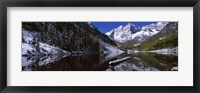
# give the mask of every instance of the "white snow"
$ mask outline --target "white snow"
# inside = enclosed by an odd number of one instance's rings
[[[168,48],[162,49],[147,51],[148,52],[157,53],[157,54],[170,55],[176,55],[177,57],[178,53],[178,47],[174,47],[176,48],[170,48],[172,49]]]
[[[121,50],[108,44],[101,42],[99,43],[101,44],[106,48],[106,52],[104,49],[104,54],[106,54],[105,60],[106,59],[112,58],[121,54],[125,52]]]
[[[115,66],[111,66],[111,67],[107,69],[105,70],[108,71],[112,71],[112,69],[111,68],[112,68],[116,71],[159,71],[159,70],[153,67],[145,65],[146,64],[141,64],[137,65],[132,63],[126,62],[122,62],[124,63],[121,63]]]
[[[34,56],[26,57],[22,57],[22,67],[26,67],[29,68],[27,67],[34,63],[37,63],[37,61],[39,66],[40,66],[48,64],[59,60],[67,56],[68,55],[50,55],[46,56]]]
[[[52,54],[57,55],[62,53],[67,54],[69,54],[69,52],[65,51],[60,48],[49,45],[48,44],[39,42],[40,51],[45,54]]]
[[[41,57],[39,63],[38,62],[39,66],[46,65],[46,64],[54,62],[59,60],[69,55],[50,55],[52,56],[47,56]]]
[[[165,39],[165,37],[161,37],[161,38],[158,39],[161,40]]]
[[[135,44],[132,46],[137,46],[141,44],[139,43]]]
[[[177,67],[174,67],[170,70],[174,71],[178,71],[178,65]]]
[[[32,32],[27,30],[23,28],[22,31],[22,38],[24,41],[22,42],[27,43],[32,43],[34,38],[32,37],[38,37],[36,36],[40,34],[36,32]]]
[[[110,31],[106,33],[105,34],[109,36],[113,33],[113,29],[112,31]]]
[[[61,49],[57,47],[54,47],[44,43],[39,42],[39,50],[41,51],[37,52],[36,51],[36,47],[34,45],[26,43],[22,43],[22,55],[28,55],[25,57],[26,56],[22,56],[22,66],[25,67],[26,67],[36,62],[39,62],[38,64],[40,65],[38,66],[44,65],[49,63],[54,62],[62,58],[70,55],[70,53]]]
[[[34,60],[30,59],[28,61],[27,57],[22,57],[22,67],[26,67],[32,64]]]
[[[116,40],[120,42],[123,42],[127,40],[130,40],[131,38],[132,33],[134,33],[140,30],[141,29],[133,24],[129,23],[128,24],[124,26],[120,25],[120,26],[106,33],[104,33],[113,39]]]
[[[35,50],[34,46],[30,45],[32,44],[22,43],[22,55],[29,54],[27,53],[35,54],[36,52],[36,48]]]
[[[28,54],[33,55],[45,55],[43,54],[48,55],[61,55],[59,54],[69,55],[70,53],[61,49],[61,48],[56,47],[49,45],[48,44],[39,42],[39,49],[40,51],[39,52],[35,50],[37,49],[36,46],[35,46],[31,44],[26,43],[22,43],[22,55],[30,55]]]
[[[23,42],[22,43],[22,67],[26,67],[23,69],[31,69],[28,66],[36,62],[40,62],[37,64],[42,65],[47,64],[55,61],[66,56],[68,56],[71,54],[67,51],[64,51],[64,50],[58,47],[55,47],[51,45],[44,43],[38,41],[37,36],[38,38],[40,34],[37,32],[35,32],[29,31],[23,28],[22,31],[22,35],[23,33],[22,38]],[[53,29],[51,25],[47,26],[52,29]]]
[[[48,54],[58,55],[62,54],[69,55],[70,53],[58,47],[55,47],[51,45],[44,43],[38,41],[37,38],[39,35],[40,34],[36,32],[32,32],[27,30],[23,28],[22,31],[22,35],[23,33],[22,38],[23,42],[22,43],[22,55],[45,55],[43,54],[50,55]],[[53,29],[51,25],[47,26],[52,29]]]
[[[142,27],[138,27],[133,24],[129,23],[127,25],[123,26],[122,25],[120,26],[119,27],[107,32],[108,33],[104,33],[107,35],[111,38],[119,42],[126,42],[124,41],[135,39],[137,36],[137,39],[141,41],[145,39],[147,38],[145,37],[149,37],[154,35],[158,33],[166,26],[167,22],[158,22],[158,23],[147,25],[146,25]]]
[[[155,50],[147,51],[131,50],[127,50],[127,52],[128,54],[141,53],[143,52],[144,54],[146,52],[159,54],[166,55],[173,55],[178,56],[178,47],[174,47],[176,48],[167,48]]]
[[[135,54],[143,51],[135,50],[127,50],[127,54]]]
[[[126,57],[112,61],[109,62],[109,64],[118,63],[125,60],[130,59],[130,57]]]
[[[91,28],[95,28],[94,27],[91,22],[87,22]]]

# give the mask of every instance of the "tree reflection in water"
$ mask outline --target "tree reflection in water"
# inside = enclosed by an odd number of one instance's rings
[[[22,70],[25,71],[168,71],[172,70],[173,67],[178,67],[178,56],[170,55],[166,55],[150,53],[127,54],[125,52],[124,54],[108,59],[104,59],[106,58],[105,55],[103,57],[98,54],[88,55],[83,55],[65,56],[61,56],[55,55],[51,56],[35,57],[22,57]],[[118,64],[113,65],[109,65],[109,62],[113,60],[119,59],[127,56],[131,57],[131,58]],[[174,69],[177,70],[179,69]]]

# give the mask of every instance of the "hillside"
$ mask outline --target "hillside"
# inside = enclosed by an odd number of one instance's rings
[[[178,23],[176,22],[171,22],[169,23],[160,31],[161,32],[151,37],[144,42],[138,46],[136,47],[140,50],[153,50],[167,48],[173,48],[178,46]]]
[[[100,32],[94,27],[90,24],[86,22],[23,22],[22,25],[22,49],[23,55],[37,55],[52,54],[56,54],[59,55],[67,52],[67,54],[72,53],[99,53],[101,48],[99,43],[100,41],[108,44],[112,46],[116,46],[115,42],[110,39],[105,35]],[[54,50],[55,53],[51,51],[49,50]]]

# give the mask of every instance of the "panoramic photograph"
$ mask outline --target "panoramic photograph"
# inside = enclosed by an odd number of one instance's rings
[[[108,22],[104,21],[100,22],[89,22],[22,22],[22,63],[22,71],[178,71],[178,22],[156,22],[158,21],[152,22],[127,22]]]

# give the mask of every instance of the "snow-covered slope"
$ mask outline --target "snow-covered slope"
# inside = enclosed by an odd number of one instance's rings
[[[35,42],[38,37],[39,37],[40,33],[36,32],[34,32],[27,30],[23,28],[22,29],[22,42],[25,43],[33,43],[34,40]],[[35,38],[34,39],[34,37],[35,37]]]
[[[49,45],[50,44],[43,43],[38,41],[39,37],[39,33],[35,32],[27,31],[29,30],[22,29],[22,35],[23,33],[22,38],[22,55],[38,55],[36,56],[45,55],[69,55],[70,53],[61,49],[61,48]]]
[[[26,43],[22,43],[22,55],[62,55],[60,54],[65,55],[70,53],[68,52],[63,50],[57,47],[52,46],[45,43],[38,42],[40,43],[37,45],[30,44]]]
[[[166,26],[167,22],[158,22],[158,23],[147,25],[146,25],[142,27],[138,27],[131,23],[126,24],[128,25],[122,26],[122,25],[117,28],[114,29],[106,33],[105,34],[109,36],[111,38],[119,42],[124,42],[128,40],[132,40],[137,38],[140,42],[141,41],[147,38],[148,37],[152,36],[158,33]]]

